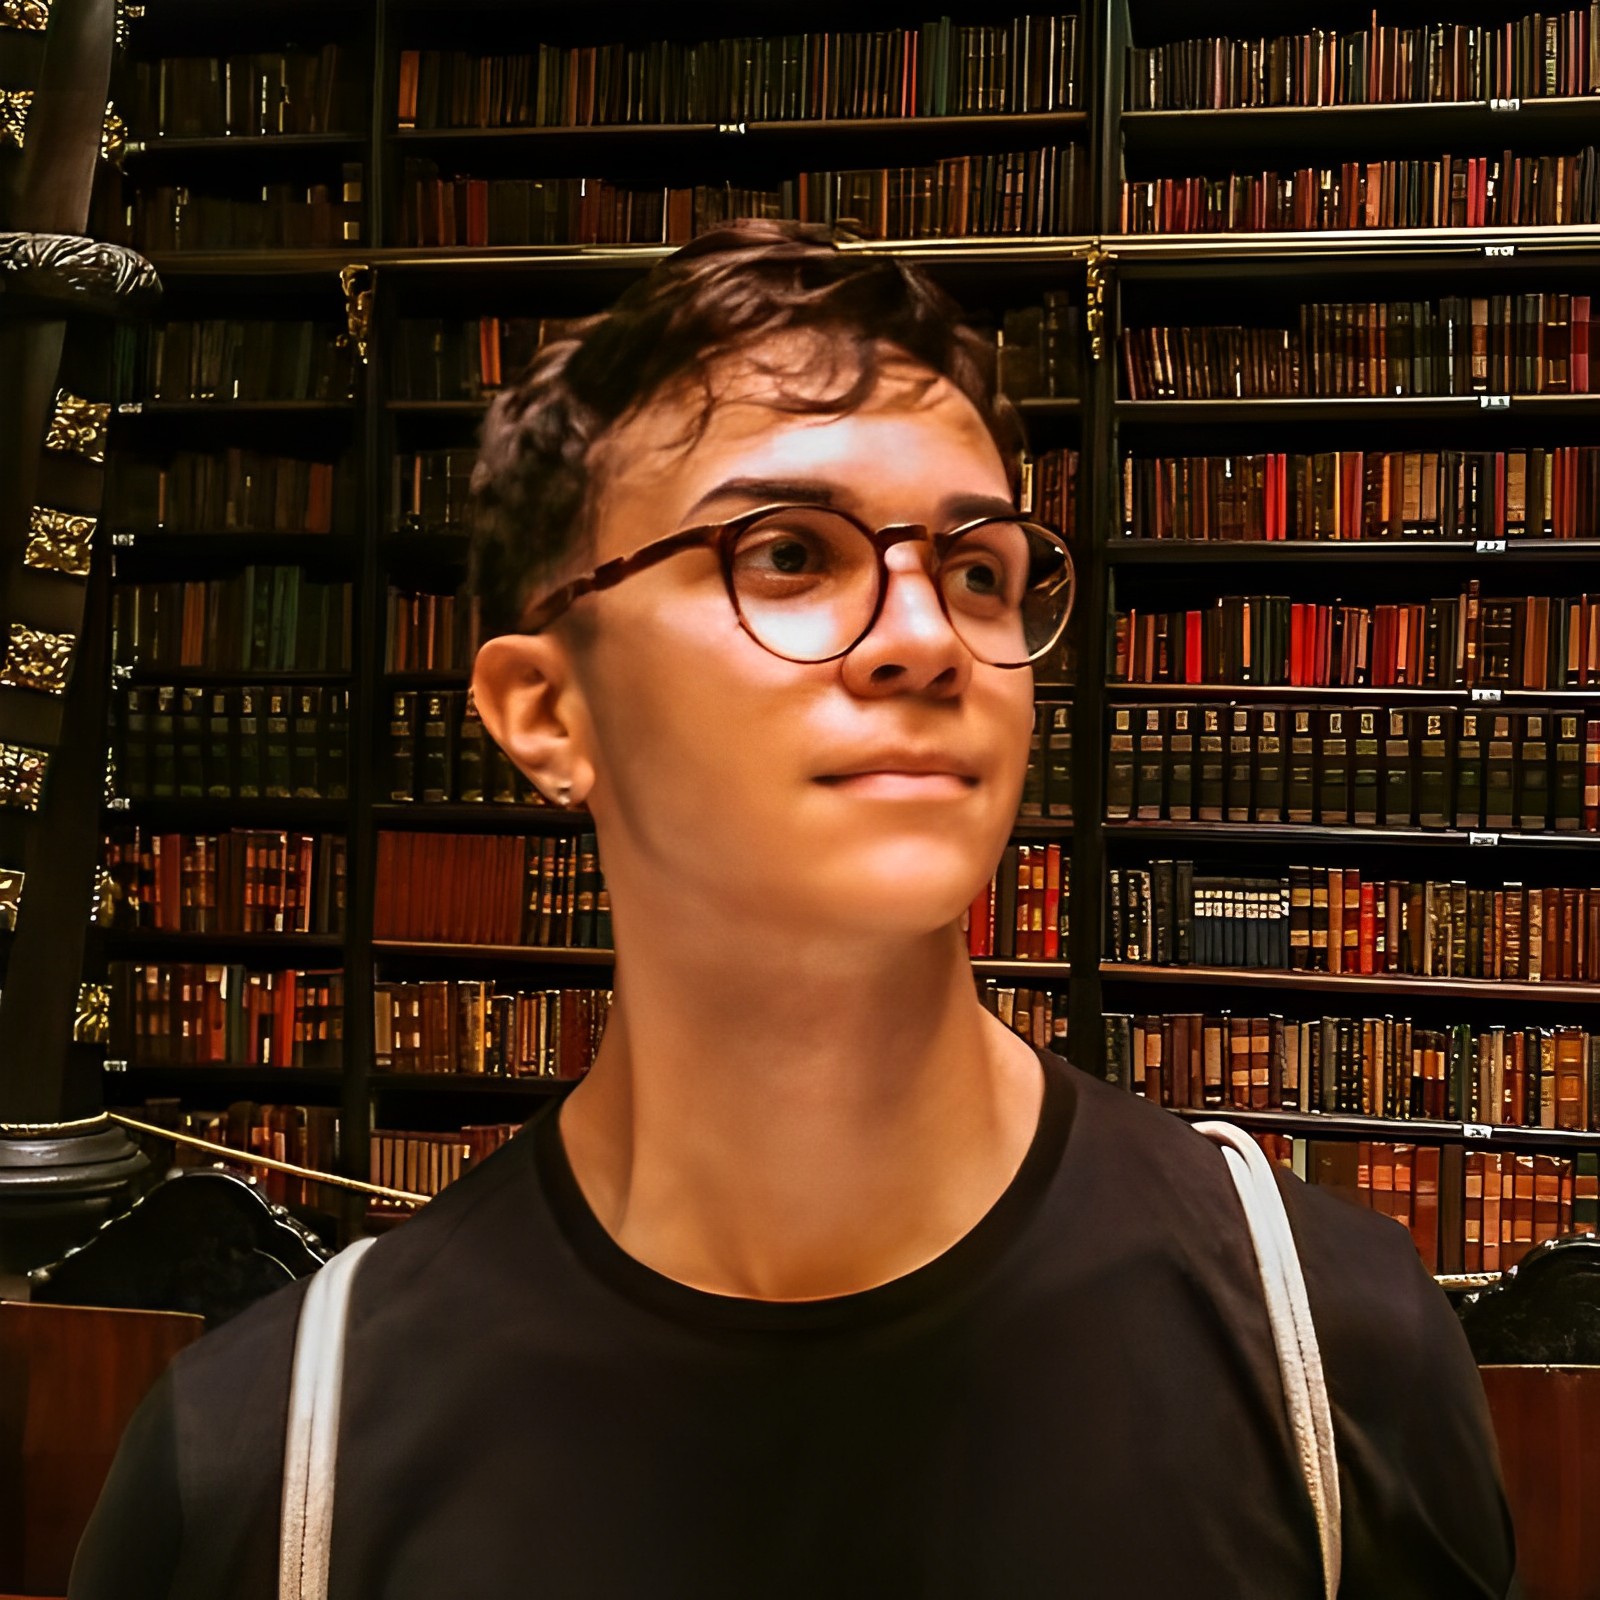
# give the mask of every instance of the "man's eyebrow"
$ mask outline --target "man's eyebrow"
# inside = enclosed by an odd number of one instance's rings
[[[707,506],[723,499],[740,499],[752,503],[798,503],[837,507],[842,499],[838,486],[825,480],[813,479],[782,479],[758,477],[736,477],[719,483],[697,499],[684,515],[686,519],[697,514]],[[1016,507],[1008,498],[991,495],[963,493],[950,496],[940,504],[941,522],[945,527],[983,517],[1016,515]]]

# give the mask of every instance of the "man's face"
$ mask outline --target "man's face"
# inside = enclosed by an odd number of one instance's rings
[[[680,930],[775,926],[798,937],[910,935],[949,925],[990,878],[1018,807],[1032,720],[1032,672],[978,664],[944,618],[930,576],[932,547],[911,541],[889,551],[890,584],[875,628],[843,659],[802,665],[771,655],[739,627],[712,550],[680,554],[579,605],[587,610],[573,654],[596,778],[589,796],[621,927],[626,928],[630,881],[670,900]],[[715,401],[702,437],[685,449],[684,429],[703,403],[701,391],[660,395],[601,442],[593,566],[679,530],[773,502],[827,500],[873,527],[911,521],[938,530],[1013,506],[1001,456],[972,404],[950,384],[888,349],[882,378],[866,405],[842,415],[803,415],[775,408],[779,382],[742,357],[710,371]],[[807,349],[794,343],[777,353],[804,362]]]

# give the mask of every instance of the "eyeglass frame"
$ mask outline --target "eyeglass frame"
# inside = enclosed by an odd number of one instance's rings
[[[683,550],[715,548],[728,597],[741,629],[760,647],[782,660],[811,666],[841,659],[866,639],[880,618],[888,592],[890,575],[885,558],[887,550],[902,542],[925,541],[933,545],[937,565],[958,539],[990,523],[1013,523],[1045,533],[1061,550],[1070,597],[1052,638],[1020,663],[982,663],[1003,670],[1016,670],[1039,661],[1058,645],[1074,609],[1077,592],[1075,564],[1062,533],[1032,517],[992,515],[972,519],[944,532],[935,533],[922,523],[894,523],[875,530],[840,508],[804,502],[784,502],[762,506],[725,521],[698,525],[669,535],[609,561],[558,588],[537,605],[519,632],[536,635],[549,627],[580,597],[607,589]],[[762,517],[789,510],[828,511],[854,526],[873,548],[877,561],[877,599],[867,624],[847,646],[827,657],[803,661],[780,654],[758,636],[745,617],[735,589],[732,560],[736,539]],[[951,616],[942,587],[935,582],[934,589],[947,624],[978,661]]]

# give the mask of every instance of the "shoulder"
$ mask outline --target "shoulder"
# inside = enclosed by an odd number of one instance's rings
[[[186,1510],[206,1504],[221,1485],[242,1483],[281,1461],[294,1349],[302,1306],[316,1274],[283,1284],[179,1353],[170,1367],[170,1398],[178,1464]],[[532,1175],[526,1140],[532,1124],[396,1228],[377,1237],[363,1253],[351,1287],[349,1338],[352,1342],[379,1321],[388,1329],[402,1329],[452,1300],[461,1278],[481,1268],[488,1253],[517,1236],[506,1219]]]

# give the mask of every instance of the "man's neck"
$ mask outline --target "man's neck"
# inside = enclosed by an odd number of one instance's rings
[[[573,1173],[597,1218],[623,1251],[672,1279],[709,1292],[770,1300],[805,1300],[849,1294],[898,1278],[940,1255],[973,1228],[1011,1182],[1035,1135],[1044,1079],[1035,1052],[977,1003],[965,950],[948,933],[840,962],[788,948],[767,955],[744,944],[724,962],[699,939],[689,948],[644,948],[620,957],[613,1009],[595,1066],[560,1107],[560,1132]]]

